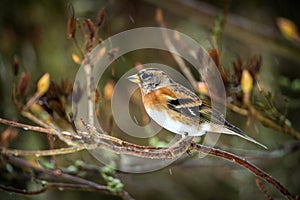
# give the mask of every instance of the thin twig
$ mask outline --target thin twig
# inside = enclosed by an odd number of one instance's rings
[[[249,110],[247,110],[239,107],[230,103],[227,103],[227,107],[233,111],[245,116],[249,116],[250,112],[248,111],[250,110],[252,116],[259,121],[265,126],[273,129],[280,132],[288,134],[292,136],[298,140],[300,140],[300,133],[291,127],[284,125],[283,126],[277,123],[266,117],[260,112],[256,110],[253,106],[249,106],[248,108]]]
[[[202,146],[204,145],[196,144],[192,143],[191,148],[191,150],[195,150],[199,152],[205,153],[228,160],[246,168],[251,172],[257,176],[260,177],[271,184],[283,194],[286,198],[291,200],[296,199],[289,191],[276,180],[271,176],[253,164],[243,158],[240,157],[234,154],[221,150],[210,147]]]
[[[21,123],[8,120],[1,118],[0,119],[0,123],[15,127],[22,128],[24,130],[30,130],[39,132],[44,133],[51,135],[53,135],[56,133],[53,130],[44,128],[37,126],[33,126]]]
[[[29,112],[25,111],[21,111],[21,114],[25,117],[34,122],[42,127],[49,129],[51,127],[46,123],[44,122],[40,119],[35,116]]]
[[[1,154],[19,156],[36,156],[34,157],[48,156],[61,155],[68,154],[80,151],[85,149],[85,147],[83,146],[77,146],[79,147],[74,146],[76,147],[63,148],[47,150],[27,150],[11,149],[0,147],[0,152]]]
[[[97,191],[108,192],[107,186],[104,186],[100,185],[101,187],[98,186],[97,188],[91,187],[87,185],[83,184],[64,183],[56,182],[47,182],[45,186],[48,188],[54,188],[67,189],[72,189],[88,191]]]
[[[177,63],[180,69],[184,74],[192,85],[194,87],[192,88],[197,88],[197,83],[192,74],[186,65],[184,60],[179,56],[176,54],[179,54],[177,50],[173,44],[172,43],[169,37],[167,32],[163,28],[162,33],[162,35],[164,39],[165,44],[170,51],[173,52],[172,55],[174,59]],[[156,14],[156,20],[160,27],[164,28],[166,27],[163,18],[162,11],[159,9],[157,9]]]
[[[256,184],[260,191],[264,193],[264,194],[267,199],[268,200],[273,200],[273,199],[268,192],[264,187],[260,180],[258,179],[256,179]]]
[[[68,174],[62,172],[58,173],[55,171],[50,170],[39,167],[32,164],[22,159],[11,156],[3,156],[3,160],[4,159],[9,163],[15,166],[18,166],[24,168],[28,168],[33,170],[37,173],[38,173],[40,177],[51,176],[49,177],[68,181],[72,183],[72,184],[77,183],[85,186],[94,190],[98,190],[103,191],[112,195],[117,195],[121,197],[126,200],[133,199],[126,191],[123,191],[119,193],[114,193],[108,190],[107,187],[91,181],[75,176]],[[3,187],[2,187],[2,189],[7,189]]]
[[[28,195],[35,195],[43,193],[48,189],[44,187],[43,188],[32,191],[29,191],[25,189],[13,188],[15,187],[0,185],[0,190],[7,191],[7,192],[11,192],[19,194]]]
[[[90,126],[94,126],[94,100],[93,95],[94,89],[92,79],[92,74],[93,66],[90,60],[89,54],[87,54],[84,61],[83,60],[84,65],[84,67],[83,65],[86,75],[86,81],[88,104],[88,122]]]

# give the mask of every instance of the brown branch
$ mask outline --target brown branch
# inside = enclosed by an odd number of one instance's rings
[[[266,117],[260,112],[256,110],[253,106],[249,106],[248,109],[248,110],[241,108],[233,104],[229,103],[227,103],[227,107],[233,111],[245,116],[249,116],[251,112],[251,116],[252,116],[259,121],[265,126],[273,129],[274,130],[291,135],[292,136],[298,140],[300,140],[300,133],[291,127],[289,127],[285,125],[283,126],[277,123]]]
[[[9,120],[5,120],[7,119],[0,118],[0,123],[11,126],[21,128],[24,130],[30,130],[39,132],[44,133],[51,135],[55,135],[55,132],[50,129],[43,128],[38,126],[33,126],[17,122],[16,122]]]
[[[180,145],[174,148],[172,152],[167,148],[157,147],[142,146],[126,142],[120,142],[120,139],[115,139],[109,140],[114,137],[105,135],[106,139],[112,143],[108,143],[101,140],[96,143],[92,144],[81,144],[81,146],[73,147],[63,149],[40,151],[34,151],[12,150],[4,148],[0,149],[2,154],[27,155],[32,155],[36,156],[49,155],[69,153],[86,149],[93,149],[100,148],[108,150],[122,155],[124,154],[147,158],[156,159],[172,159],[176,156],[180,156],[190,148],[190,150],[194,150],[211,155],[217,156],[235,163],[246,168],[250,171],[257,176],[262,178],[271,184],[276,188],[284,195],[289,199],[294,199],[293,195],[286,189],[277,181],[268,174],[249,162],[242,158],[238,156],[228,152],[208,147],[193,143],[190,139],[186,140]],[[113,142],[116,141],[122,144],[122,146],[118,146]],[[12,159],[14,157],[7,157]],[[16,125],[13,122],[12,125]]]
[[[116,194],[108,190],[107,187],[91,181],[75,176],[68,174],[62,172],[58,173],[55,171],[50,170],[39,167],[36,166],[22,159],[11,156],[2,156],[4,160],[5,160],[9,163],[15,166],[32,169],[34,171],[40,176],[43,177],[48,176],[55,179],[60,179],[71,182],[74,187],[76,185],[73,183],[79,183],[78,188],[80,185],[82,189],[87,188],[91,188],[89,189],[103,191],[112,195],[117,195],[127,200],[133,199],[126,191],[122,191],[122,192]],[[2,187],[2,189],[6,189],[6,188],[10,189],[7,187]],[[65,186],[71,186],[71,184],[67,185]],[[17,189],[14,191],[18,192]],[[10,191],[14,192],[13,190]],[[51,183],[50,186],[51,188]]]
[[[0,190],[7,191],[7,192],[11,192],[19,194],[28,195],[35,195],[40,194],[46,191],[48,189],[44,187],[40,189],[32,191],[29,191],[25,189],[13,188],[15,187],[0,185]]]
[[[96,187],[98,188],[92,188],[86,185],[82,184],[77,184],[65,183],[61,183],[47,182],[45,186],[48,188],[62,189],[66,190],[67,189],[72,190],[76,190],[93,191],[100,191],[105,193],[112,194],[108,189],[107,186],[102,186],[102,188]],[[123,190],[117,195],[123,198],[125,200],[135,200],[129,194],[129,193]]]
[[[162,35],[164,39],[165,44],[170,51],[173,52],[175,52],[178,54],[173,53],[172,54],[172,55],[174,59],[177,63],[180,69],[184,74],[192,85],[194,87],[192,88],[197,88],[197,82],[194,78],[194,77],[186,65],[184,60],[180,57],[181,56],[176,55],[179,54],[175,47],[172,43],[169,37],[167,32],[164,30],[162,30]],[[161,9],[157,9],[156,12],[156,20],[160,27],[165,28],[166,26],[163,19],[163,14]]]
[[[0,146],[0,152],[1,154],[19,156],[36,156],[34,157],[50,156],[61,155],[73,153],[86,149],[85,146],[72,147],[66,148],[55,149],[47,150],[25,150],[11,149],[5,148]]]
[[[83,184],[79,184],[67,183],[47,182],[45,185],[46,188],[61,188],[65,190],[66,189],[72,189],[88,191],[97,191],[108,192],[107,186],[100,185],[101,187],[98,186],[97,188],[90,187],[87,185]]]
[[[91,73],[92,73],[93,66],[90,62],[89,54],[87,54],[85,60],[83,61],[84,65],[84,69],[86,74],[86,82],[88,101],[88,122],[92,127],[94,123],[94,117],[95,119],[94,112],[94,108],[93,95],[92,95],[94,91],[93,88],[94,87],[92,81],[92,77]]]
[[[48,129],[51,127],[40,119],[35,116],[29,112],[25,111],[21,111],[21,114],[25,117],[32,121],[33,122],[34,122],[40,126]]]
[[[295,197],[285,188],[276,180],[268,174],[243,158],[231,153],[221,150],[193,143],[191,143],[190,150],[195,150],[199,152],[205,153],[228,160],[248,169],[250,171],[257,176],[260,177],[271,184],[277,189],[286,197],[289,199],[295,199]],[[133,155],[141,157],[149,158],[154,159],[161,159],[163,158],[168,159],[172,159],[173,155],[168,151],[168,148],[162,148],[158,151],[155,152],[151,151],[150,152],[144,147],[140,149],[135,148],[131,147],[119,147],[103,143],[95,145],[89,145],[85,147],[88,149],[103,148],[121,154]],[[184,147],[175,147],[173,154],[178,156],[185,152],[189,146],[188,144]],[[132,146],[137,146],[136,144]],[[81,150],[84,148],[80,149]]]
[[[83,150],[90,150],[99,148],[107,150],[118,154],[125,155],[132,155],[145,158],[156,159],[172,159],[185,153],[189,146],[190,141],[183,142],[182,145],[176,147],[171,151],[166,147],[162,147],[142,146],[130,143],[127,143],[127,146],[118,146],[114,144],[107,143],[107,142],[100,141],[95,144],[84,144],[84,145],[67,148],[56,149],[50,150],[20,150],[14,149],[0,148],[0,153],[5,155],[26,156],[37,156],[35,157],[46,156],[59,155],[72,153]]]
[[[192,143],[191,146],[191,150],[195,150],[199,152],[205,153],[228,160],[246,168],[255,175],[263,179],[271,184],[283,194],[286,198],[291,200],[296,199],[296,197],[292,195],[289,191],[276,180],[271,176],[253,164],[243,158],[240,157],[231,153],[221,150],[210,147],[208,147],[198,144]]]
[[[256,184],[259,189],[263,194],[264,192],[264,194],[266,198],[266,199],[270,200],[274,200],[273,199],[268,192],[264,187],[260,180],[258,179],[256,179]]]

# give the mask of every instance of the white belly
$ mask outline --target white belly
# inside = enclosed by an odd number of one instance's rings
[[[161,126],[170,131],[174,133],[182,135],[186,134],[189,136],[199,136],[203,135],[207,132],[211,131],[211,125],[208,123],[201,123],[203,124],[198,123],[195,125],[189,125],[181,123],[178,121],[173,119],[168,115],[164,112],[160,112],[150,109],[146,109],[147,112],[150,117],[157,123]]]

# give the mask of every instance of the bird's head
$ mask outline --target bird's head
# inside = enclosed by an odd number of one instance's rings
[[[128,77],[127,79],[130,81],[135,83],[139,85],[143,90],[146,94],[154,90],[174,84],[174,81],[164,72],[158,69],[154,68],[145,68],[147,69],[140,70],[138,73]]]

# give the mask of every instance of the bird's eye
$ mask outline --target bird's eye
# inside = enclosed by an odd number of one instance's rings
[[[141,75],[142,79],[147,80],[145,79],[150,79],[154,76],[151,74],[144,73],[143,75],[142,73],[142,77]]]
[[[153,83],[153,88],[156,88],[159,84],[160,83]]]

